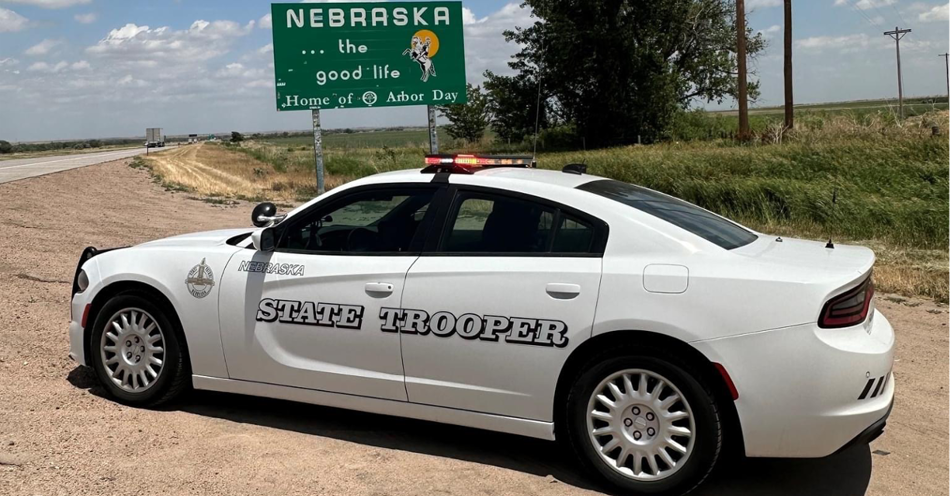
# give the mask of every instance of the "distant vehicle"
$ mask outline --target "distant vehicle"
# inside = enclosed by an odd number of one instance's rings
[[[568,165],[562,172],[529,168],[531,158],[433,154],[422,169],[382,173],[342,185],[282,216],[270,202],[254,208],[251,228],[196,233],[148,242],[131,248],[83,251],[74,279],[69,329],[72,359],[93,368],[106,391],[124,404],[157,406],[187,388],[255,395],[455,424],[567,442],[583,465],[622,492],[678,495],[696,486],[709,474],[727,445],[751,457],[823,457],[881,434],[894,399],[894,331],[874,305],[871,275],[875,255],[867,248],[778,237],[756,232],[697,206],[647,188],[586,174],[584,165]]]
[[[156,147],[165,147],[165,138],[162,128],[147,128],[146,133],[146,139],[145,146],[149,148]]]
[[[188,138],[188,142],[189,144],[198,142],[198,135],[196,134],[189,134]]]

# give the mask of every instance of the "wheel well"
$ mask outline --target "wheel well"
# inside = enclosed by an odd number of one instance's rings
[[[149,297],[151,302],[161,307],[165,310],[168,317],[178,329],[182,329],[181,322],[173,305],[161,291],[145,283],[134,281],[118,281],[101,289],[92,302],[86,322],[87,324],[84,330],[84,350],[86,363],[91,365],[91,336],[98,314],[108,301],[119,294],[133,292],[144,293]],[[182,349],[187,350],[186,338],[183,333],[179,333]]]
[[[559,439],[561,431],[566,422],[566,408],[561,408],[566,402],[568,393],[578,375],[582,372],[581,368],[592,358],[606,350],[618,349],[617,354],[621,353],[619,349],[633,343],[647,344],[661,348],[682,359],[697,369],[712,387],[716,402],[721,407],[726,435],[724,436],[726,449],[733,453],[744,455],[744,442],[738,414],[727,384],[715,367],[703,354],[687,343],[669,336],[647,331],[614,331],[595,336],[585,341],[572,352],[561,371],[557,383],[554,402],[554,415],[556,435]]]

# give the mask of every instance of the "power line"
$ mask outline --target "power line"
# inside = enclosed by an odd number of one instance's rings
[[[871,19],[867,14],[864,9],[860,8],[857,4],[857,1],[853,4],[847,2],[850,7],[854,10],[860,13],[867,21],[872,27],[879,27],[881,23],[878,23]]]
[[[883,14],[878,8],[875,1],[873,0],[868,0],[868,2],[867,2],[875,11],[882,20],[885,20],[885,16]]]
[[[896,1],[895,3],[891,3],[891,6],[900,19],[901,23],[905,24],[906,25],[907,23],[903,18],[900,12],[896,7]]]

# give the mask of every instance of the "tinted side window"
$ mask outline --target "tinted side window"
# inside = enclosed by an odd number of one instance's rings
[[[547,252],[549,248],[549,241],[553,232],[554,209],[524,200],[487,194],[462,192],[456,199],[454,214],[448,220],[449,229],[442,247],[443,252],[470,253],[530,253]]]
[[[754,233],[730,221],[688,202],[645,188],[614,180],[597,180],[576,187],[577,189],[590,192],[613,200],[656,217],[705,239],[725,249],[731,249],[746,245],[758,238]]]
[[[592,226],[585,222],[561,211],[559,217],[559,224],[556,231],[551,251],[555,253],[590,253],[594,235],[594,230]]]
[[[283,231],[277,249],[322,253],[392,253],[407,252],[434,195],[434,189],[414,190],[391,190],[356,192],[323,208],[317,208],[298,220],[292,219],[289,227]]]

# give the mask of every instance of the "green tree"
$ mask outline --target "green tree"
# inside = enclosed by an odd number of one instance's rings
[[[444,105],[437,107],[441,114],[452,122],[444,127],[447,133],[455,139],[462,139],[472,143],[480,141],[490,121],[488,98],[481,92],[481,87],[467,84],[467,102],[463,104]]]
[[[8,154],[13,152],[14,148],[12,144],[7,141],[3,140],[0,140],[0,154]]]
[[[635,142],[640,137],[647,141],[664,137],[675,114],[696,102],[720,102],[737,94],[736,65],[735,3],[729,0],[655,0],[648,2],[631,0],[525,0],[524,6],[530,8],[538,19],[533,25],[506,32],[506,39],[523,47],[508,65],[519,73],[513,79],[533,82],[539,71],[546,105],[574,124],[589,145],[602,146]],[[517,102],[528,102],[538,91],[511,80],[496,81],[486,86],[493,97],[497,94],[490,87],[507,85],[515,91],[506,97]],[[748,29],[747,52],[751,58],[765,47],[764,38]],[[751,82],[749,88],[752,99],[758,94],[758,82]],[[496,113],[496,123],[514,117]],[[509,114],[520,106],[512,104]],[[521,113],[529,110],[521,104]]]
[[[488,108],[492,116],[492,128],[501,140],[511,142],[520,142],[526,137],[534,134],[536,116],[538,120],[538,128],[542,130],[549,127],[549,116],[551,112],[549,94],[539,98],[535,74],[526,70],[518,76],[502,76],[489,71],[485,71],[486,80],[484,84],[489,100]],[[540,114],[536,111],[539,101],[541,105]]]
[[[236,131],[232,131],[230,141],[233,143],[238,143],[244,141],[244,136],[240,133]]]

